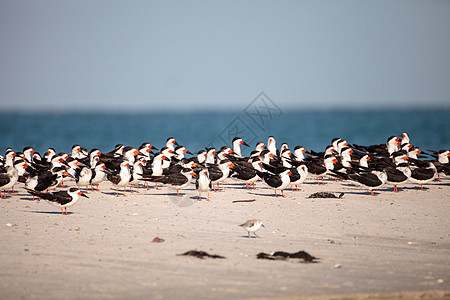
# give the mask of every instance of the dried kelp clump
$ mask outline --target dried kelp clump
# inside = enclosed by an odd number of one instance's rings
[[[317,192],[312,194],[307,198],[339,198],[339,199],[343,197],[344,193],[340,193],[339,196],[337,196],[331,193],[327,192]]]
[[[294,259],[299,260],[304,263],[317,263],[319,259],[315,257],[304,251],[299,251],[294,253],[290,253],[282,251],[278,251],[271,254],[267,254],[263,252],[262,252],[257,255],[257,259],[279,260],[283,260]]]
[[[203,259],[206,257],[209,258],[220,259],[224,259],[225,257],[218,255],[214,255],[208,254],[208,253],[204,251],[191,250],[179,255],[188,256],[193,256],[198,258]]]

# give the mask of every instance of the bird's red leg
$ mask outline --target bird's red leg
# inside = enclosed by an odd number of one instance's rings
[[[61,211],[64,216],[64,212],[62,207],[61,206]]]
[[[126,190],[126,185],[124,188],[124,192],[123,196],[125,196]]]
[[[284,197],[284,193],[282,189],[281,191],[282,197]]]
[[[178,188],[177,191],[177,196],[180,197]]]
[[[201,193],[199,191],[199,201],[201,201]]]
[[[256,189],[255,184],[254,182],[253,185],[254,191]]]
[[[291,185],[291,189],[293,193],[294,192],[293,185]]]
[[[116,188],[116,197],[120,196],[118,194],[118,188]]]
[[[298,185],[296,185],[296,191],[298,191]]]
[[[247,191],[249,189],[248,184],[249,183],[246,183]]]
[[[324,178],[322,176],[322,185],[324,185]]]
[[[372,189],[370,191],[372,196],[375,196]]]
[[[275,191],[275,196],[278,197],[276,192],[276,188]]]
[[[136,193],[139,193],[138,189],[139,185],[139,184],[140,183],[136,184]]]
[[[65,206],[65,214],[68,215],[67,208]]]
[[[209,192],[208,190],[207,197],[207,201],[209,201]]]
[[[212,184],[212,185],[214,192],[216,192],[214,184]]]
[[[219,192],[221,192],[219,185],[219,183],[217,183],[217,187]]]
[[[423,187],[422,184],[420,184],[421,188],[422,192],[423,191]]]

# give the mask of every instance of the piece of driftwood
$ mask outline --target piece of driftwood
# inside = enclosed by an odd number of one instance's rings
[[[232,201],[232,203],[247,202],[252,202],[257,201],[255,199],[252,199],[248,200],[236,200]]]

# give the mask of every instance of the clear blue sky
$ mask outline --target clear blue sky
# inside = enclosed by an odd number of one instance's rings
[[[263,91],[282,108],[391,107],[429,106],[442,107],[450,104],[450,1],[381,0],[377,1],[308,1],[238,0],[216,1],[127,1],[105,0],[79,1],[44,1],[0,0],[0,110],[130,110],[148,111],[159,110],[174,111],[185,110],[241,109]]]

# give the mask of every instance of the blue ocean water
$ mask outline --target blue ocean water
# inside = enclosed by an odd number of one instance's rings
[[[257,141],[267,142],[268,136],[273,135],[277,140],[278,147],[285,141],[292,149],[299,144],[309,150],[322,151],[336,136],[355,144],[364,145],[385,143],[388,137],[394,135],[399,136],[403,132],[409,132],[411,143],[423,150],[430,149],[437,150],[450,148],[450,114],[444,110],[403,110],[399,111],[377,110],[358,110],[356,111],[291,111],[261,114],[252,114],[243,112],[161,113],[64,113],[60,114],[50,113],[29,114],[9,113],[0,113],[0,153],[4,154],[6,148],[10,147],[19,152],[26,146],[31,146],[36,151],[43,153],[51,146],[58,152],[70,152],[72,145],[77,144],[88,149],[97,148],[104,152],[110,151],[119,143],[129,146],[139,147],[143,142],[148,142],[159,148],[164,146],[166,139],[172,136],[182,145],[194,153],[209,145],[218,148],[224,145],[231,146],[232,137],[241,136],[253,149]]]

